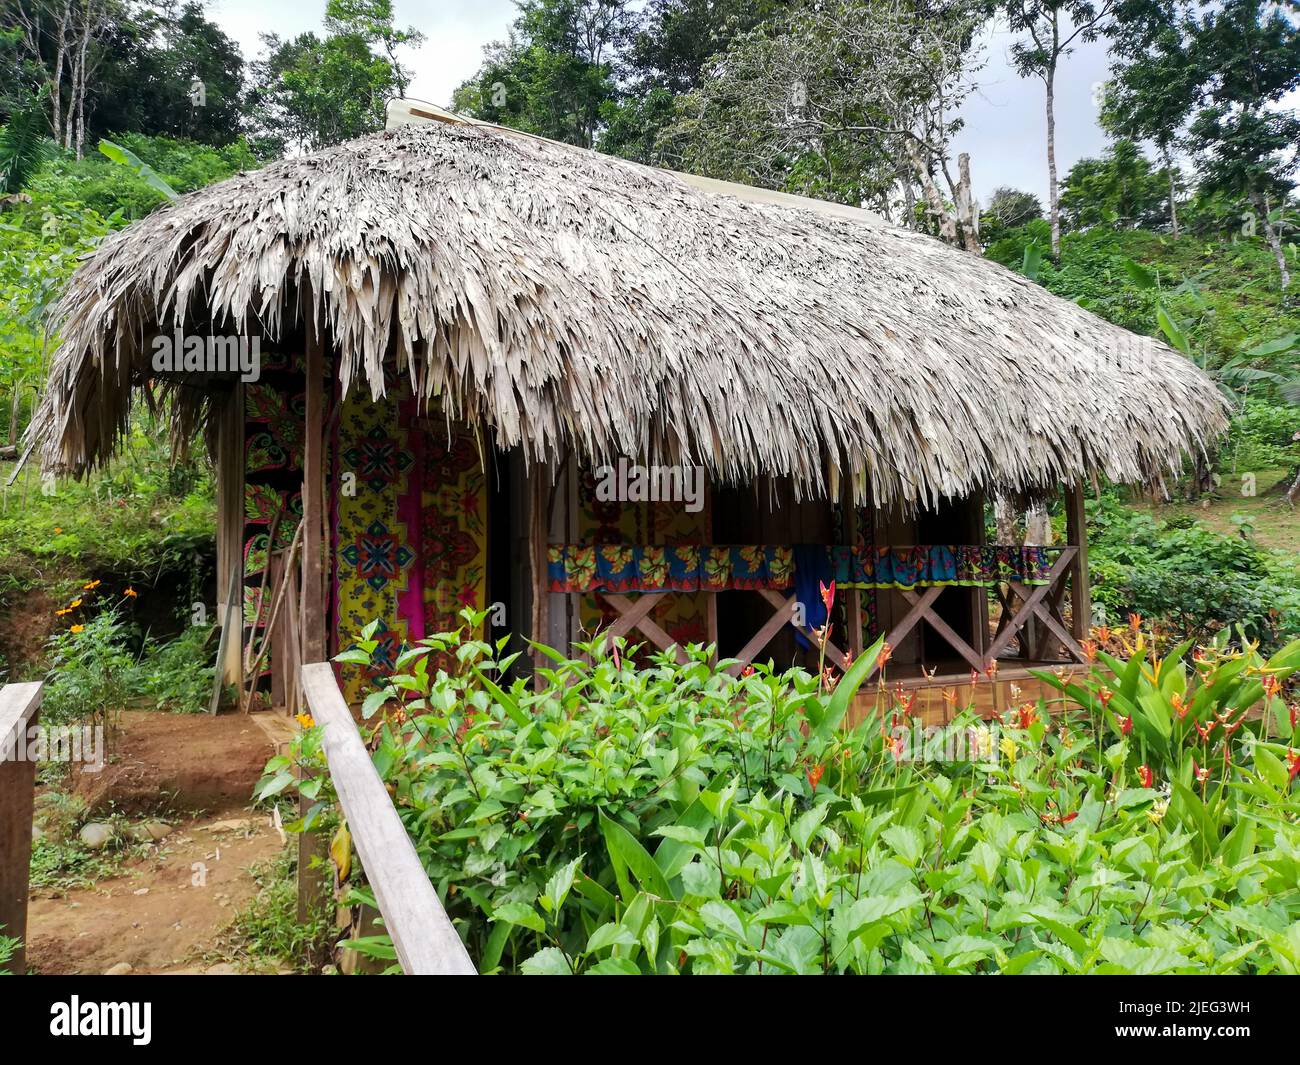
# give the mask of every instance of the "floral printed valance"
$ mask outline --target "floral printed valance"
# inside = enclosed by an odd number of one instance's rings
[[[767,588],[785,591],[795,585],[794,549],[788,545],[678,545],[674,546],[553,544],[548,548],[548,579],[551,592],[594,592],[714,591]],[[1052,564],[1052,549],[1037,547],[961,545],[923,545],[911,547],[880,547],[826,546],[827,564],[838,585],[845,588],[911,588],[941,584],[986,586],[1010,580],[1031,584],[1045,583]]]

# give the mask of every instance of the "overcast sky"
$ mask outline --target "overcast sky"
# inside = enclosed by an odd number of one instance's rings
[[[978,196],[985,200],[995,187],[1007,185],[1034,192],[1046,203],[1045,117],[1042,84],[1036,79],[1020,79],[1006,57],[1011,37],[997,31],[988,38],[985,51],[986,65],[978,76],[980,91],[963,110],[967,126],[957,139],[956,148],[971,153],[972,179]],[[415,25],[427,38],[421,47],[406,54],[405,63],[415,73],[409,94],[446,107],[454,87],[477,70],[485,43],[505,38],[516,9],[512,0],[394,0],[398,25]],[[1107,76],[1104,44],[1083,45],[1065,60],[1057,81],[1057,161],[1061,176],[1080,158],[1100,153],[1106,140],[1097,124],[1092,87]],[[247,59],[260,51],[259,34],[273,32],[285,38],[320,26],[326,0],[212,0],[209,14],[241,47]]]

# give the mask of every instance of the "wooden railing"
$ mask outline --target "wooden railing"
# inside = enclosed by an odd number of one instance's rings
[[[426,872],[360,737],[357,726],[338,687],[332,666],[327,663],[312,663],[301,667],[301,684],[308,711],[323,731],[323,745],[332,782],[362,865],[404,973],[470,975],[477,973]]]
[[[36,763],[25,755],[25,747],[18,742],[23,733],[37,723],[43,683],[35,682],[0,686],[0,927],[0,934],[18,939],[20,944],[8,965],[10,973],[21,974],[26,972],[26,952],[25,948],[29,875],[32,847],[32,822]]]

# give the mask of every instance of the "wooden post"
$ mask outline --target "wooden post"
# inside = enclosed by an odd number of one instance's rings
[[[218,666],[218,689],[228,686],[242,687],[243,627],[242,592],[243,576],[244,484],[244,395],[242,383],[236,383],[234,389],[222,402],[217,414],[215,458],[217,519],[216,543],[217,559],[216,586],[218,598],[216,622],[223,629]],[[233,605],[226,600],[233,584],[237,598]],[[233,631],[225,631],[233,625]]]
[[[301,596],[302,603],[300,637],[302,650],[298,662],[320,663],[326,659],[326,629],[323,576],[324,512],[323,470],[323,391],[324,385],[322,336],[313,314],[306,319],[305,399],[302,503],[303,507],[303,542]],[[298,866],[298,920],[308,921],[316,900],[325,893],[323,870],[313,866],[313,859],[325,856],[325,843],[317,832],[299,833]],[[310,805],[306,799],[300,799],[300,813],[305,813]]]
[[[325,659],[326,638],[323,572],[324,517],[323,462],[323,362],[322,343],[319,329],[309,320],[307,325],[305,423],[303,464],[304,476],[302,496],[304,521],[302,573],[303,619],[303,662],[319,662]]]
[[[549,596],[547,574],[548,518],[549,488],[546,465],[536,462],[528,473],[529,489],[529,555],[531,562],[532,593],[530,638],[540,643],[546,640],[549,627]],[[537,651],[534,655],[534,688],[540,690],[543,678],[535,670],[546,663],[544,656]]]
[[[1087,551],[1087,534],[1084,488],[1082,482],[1065,487],[1065,506],[1067,521],[1067,543],[1078,548],[1071,566],[1071,632],[1078,643],[1088,639],[1092,618],[1089,569]]]
[[[308,663],[302,667],[301,680],[309,710],[323,729],[323,746],[334,787],[364,871],[377,902],[404,974],[474,975],[476,970],[457,932],[448,917],[365,746],[328,663]]]
[[[10,973],[21,975],[26,973],[26,929],[29,877],[32,849],[32,830],[36,761],[27,756],[25,744],[20,743],[26,730],[37,723],[43,684],[38,682],[0,686],[0,927],[0,934],[21,940],[8,966]]]

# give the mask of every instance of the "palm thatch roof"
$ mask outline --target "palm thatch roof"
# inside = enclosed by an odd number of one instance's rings
[[[111,238],[75,272],[60,307],[60,345],[33,429],[45,467],[78,470],[107,458],[127,421],[131,389],[150,379],[150,339],[182,322],[186,331],[285,337],[309,315],[322,324],[344,385],[383,394],[385,360],[410,374],[419,394],[490,429],[500,447],[522,447],[529,459],[553,460],[570,449],[595,462],[626,454],[661,463],[704,464],[717,479],[743,483],[762,474],[789,475],[801,492],[821,493],[846,480],[881,501],[912,505],[981,488],[1014,492],[1081,480],[1095,471],[1119,481],[1157,481],[1226,425],[1223,403],[1212,382],[1173,349],[1120,329],[1005,268],[857,210],[691,178],[480,125],[432,123],[396,128],[233,178],[184,197]],[[178,417],[188,425],[203,417],[204,393],[172,384]]]

